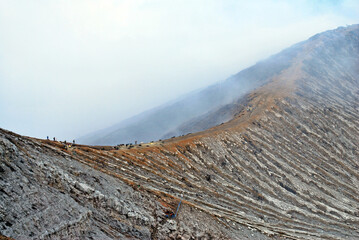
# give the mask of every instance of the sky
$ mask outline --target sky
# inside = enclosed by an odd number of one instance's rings
[[[355,0],[251,0],[190,0],[153,0],[149,1],[141,0],[0,0],[0,127],[24,135],[41,138],[56,137],[61,140],[71,140],[100,129],[106,128],[132,116],[167,102],[194,90],[203,88],[216,82],[224,80],[232,75],[281,50],[320,32],[342,26],[359,23],[359,1]]]

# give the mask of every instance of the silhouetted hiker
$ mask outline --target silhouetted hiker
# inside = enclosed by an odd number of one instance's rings
[[[56,140],[54,136],[53,141],[57,141]]]
[[[47,136],[47,140],[49,140],[49,136]]]
[[[75,144],[75,140],[73,140],[73,144]]]

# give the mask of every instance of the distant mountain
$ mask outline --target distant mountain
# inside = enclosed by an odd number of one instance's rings
[[[291,64],[291,62],[302,49],[304,43],[299,43],[261,62],[234,75],[226,80],[203,89],[203,90],[192,92],[181,98],[123,121],[113,126],[87,135],[79,138],[77,142],[82,144],[97,145],[116,145],[121,143],[138,142],[146,142],[185,134],[206,129],[230,120],[234,116],[231,111],[224,114],[217,115],[213,118],[207,118],[210,114],[215,112],[223,107],[234,104],[248,92],[264,84],[277,75]]]

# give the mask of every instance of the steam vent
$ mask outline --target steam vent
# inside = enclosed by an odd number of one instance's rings
[[[206,119],[218,115],[231,114],[231,120],[203,131],[175,138],[129,146],[103,146],[69,145],[61,142],[24,137],[0,128],[0,234],[9,239],[359,239],[359,24],[318,34],[303,42],[297,44],[245,71],[249,77],[261,79],[260,84],[245,95],[207,115]]]

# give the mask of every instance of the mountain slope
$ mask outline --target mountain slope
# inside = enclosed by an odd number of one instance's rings
[[[127,148],[76,146],[66,149],[63,143],[22,137],[4,130],[0,130],[1,179],[0,234],[17,238],[58,238],[82,236],[89,238],[188,239],[192,238],[239,239],[359,239],[359,150],[359,24],[319,34],[304,42],[301,49],[286,69],[282,71],[264,85],[254,90],[239,102],[236,116],[228,122],[204,131],[173,139]],[[165,218],[169,211],[175,212],[182,199],[177,218]]]
[[[80,138],[76,141],[80,143],[96,145],[116,145],[121,143],[138,142],[147,142],[173,136],[172,134],[177,136],[196,131],[203,130],[229,120],[234,116],[232,115],[218,115],[215,121],[205,121],[204,116],[209,113],[217,110],[225,105],[230,104],[242,97],[251,90],[267,82],[273,77],[288,67],[293,59],[302,48],[302,44],[297,44],[285,50],[278,54],[271,57],[264,61],[258,63],[252,67],[244,70],[224,81],[211,86],[200,91],[196,91],[185,96],[176,101],[164,105],[131,118],[111,127]],[[201,119],[197,124],[198,128],[192,128],[190,124],[185,124],[189,121],[195,121]],[[186,125],[185,129],[180,125]]]

